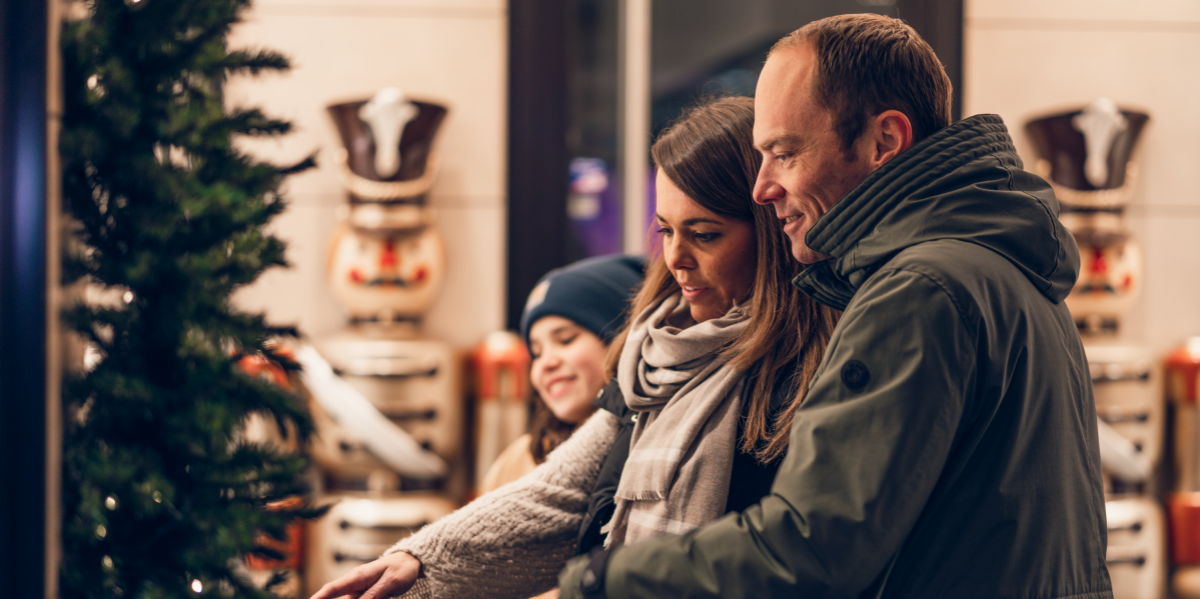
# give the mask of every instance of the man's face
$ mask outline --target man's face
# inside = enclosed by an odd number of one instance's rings
[[[805,236],[814,222],[873,171],[869,157],[869,140],[864,134],[854,145],[851,159],[847,159],[840,140],[834,129],[833,116],[812,100],[811,83],[816,67],[816,56],[810,47],[804,45],[777,51],[767,61],[757,84],[755,104],[754,143],[764,157],[754,191],[754,200],[760,204],[773,205],[791,242],[793,256],[802,264],[812,264],[830,257],[812,250],[805,244]]]

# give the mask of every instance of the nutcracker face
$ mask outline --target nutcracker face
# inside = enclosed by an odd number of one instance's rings
[[[445,252],[442,240],[435,227],[427,226],[415,231],[395,232],[366,232],[342,225],[331,240],[328,275],[334,295],[350,310],[352,317],[391,320],[396,317],[418,317],[427,310],[443,281],[445,268]]]
[[[1082,320],[1092,315],[1107,318],[1117,318],[1129,308],[1140,287],[1140,250],[1134,241],[1127,239],[1100,246],[1079,242],[1081,261],[1081,272],[1076,284],[1066,301],[1075,320]]]

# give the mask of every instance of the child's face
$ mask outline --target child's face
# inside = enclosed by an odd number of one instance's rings
[[[603,366],[607,348],[601,339],[587,329],[564,317],[552,315],[543,317],[532,325],[529,334],[533,359],[531,367],[531,383],[540,396],[558,419],[570,423],[582,423],[594,410],[594,399],[604,385]]]

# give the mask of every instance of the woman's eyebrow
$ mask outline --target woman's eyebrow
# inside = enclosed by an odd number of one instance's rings
[[[696,218],[687,219],[682,222],[682,226],[691,226],[702,223],[707,223],[717,225],[721,225],[725,224],[724,222],[709,218],[700,217]],[[660,215],[655,214],[656,219],[662,223],[667,225],[668,221]]]

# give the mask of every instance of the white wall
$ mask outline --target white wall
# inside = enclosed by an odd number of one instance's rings
[[[383,87],[396,86],[411,95],[438,100],[451,108],[438,141],[443,167],[430,196],[448,250],[449,270],[445,288],[425,321],[424,335],[463,347],[476,343],[487,333],[504,327],[506,187],[507,9],[505,0],[270,0],[257,0],[244,22],[232,31],[230,48],[270,48],[289,56],[294,69],[285,74],[238,78],[227,87],[228,103],[261,107],[268,115],[293,121],[296,131],[278,140],[251,144],[256,155],[282,163],[298,160],[318,149],[320,167],[290,178],[287,185],[290,208],[274,222],[275,233],[289,243],[290,270],[274,269],[236,297],[241,307],[265,311],[272,322],[297,324],[307,336],[322,336],[345,326],[346,314],[328,290],[324,270],[328,242],[337,222],[337,209],[346,203],[346,193],[336,181],[328,152],[341,146],[325,107],[340,101],[368,98]]]
[[[1141,298],[1125,319],[1119,342],[1143,345],[1161,353],[1181,343],[1186,337],[1200,335],[1200,186],[1196,182],[1200,162],[1200,2],[1188,0],[966,0],[963,114],[996,113],[1003,117],[1028,168],[1037,157],[1023,132],[1028,119],[1059,110],[1079,107],[1102,95],[1112,98],[1120,105],[1141,109],[1152,116],[1134,156],[1141,170],[1131,205],[1126,212],[1133,235],[1143,248],[1145,266]]]

